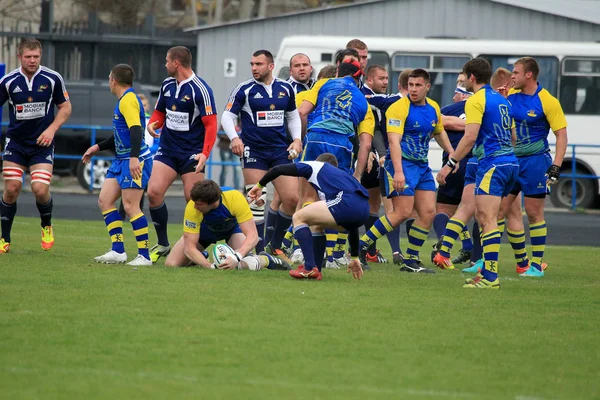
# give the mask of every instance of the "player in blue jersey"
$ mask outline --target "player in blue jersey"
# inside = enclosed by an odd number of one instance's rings
[[[498,276],[498,259],[501,235],[497,223],[497,219],[502,197],[508,195],[514,184],[518,174],[519,166],[513,150],[513,144],[516,140],[510,103],[500,94],[492,89],[489,84],[492,73],[491,65],[483,58],[478,57],[467,62],[462,69],[467,78],[466,89],[476,93],[468,99],[465,107],[466,119],[465,133],[454,154],[451,154],[447,162],[437,175],[437,182],[442,185],[446,183],[446,178],[467,155],[473,148],[473,153],[478,159],[478,167],[475,186],[476,217],[482,229],[482,241],[484,257],[483,269],[473,278],[467,279],[465,288],[499,289],[500,283]],[[450,221],[456,226],[456,232],[461,232],[466,222],[454,218]]]
[[[118,98],[113,115],[113,135],[108,139],[89,148],[82,157],[83,163],[88,163],[93,155],[99,151],[110,149],[115,152],[115,158],[108,172],[100,193],[98,203],[111,239],[112,247],[108,252],[95,258],[95,262],[111,264],[122,263],[127,260],[123,240],[123,221],[116,206],[116,201],[121,197],[125,211],[130,220],[137,243],[138,256],[127,265],[138,266],[153,265],[149,255],[148,222],[140,207],[140,201],[149,180],[153,163],[151,151],[144,141],[144,133],[146,125],[144,108],[141,101],[136,95],[132,87],[134,76],[133,68],[126,64],[118,64],[112,68],[109,77],[110,92]]]
[[[11,229],[17,209],[17,200],[21,191],[24,173],[28,168],[31,176],[31,187],[41,219],[42,235],[41,246],[46,252],[54,246],[54,234],[51,223],[53,203],[49,188],[52,176],[54,155],[54,137],[56,132],[68,119],[71,113],[71,105],[63,79],[59,73],[40,65],[42,50],[40,42],[32,38],[25,38],[20,43],[18,50],[18,58],[21,66],[0,79],[0,106],[9,101],[9,122],[4,149],[3,162],[4,189],[0,205],[1,234],[0,239],[0,254],[9,252],[11,240]],[[55,105],[58,109],[55,115]]]
[[[246,191],[250,190],[270,168],[278,165],[291,163],[300,153],[302,148],[300,120],[296,106],[294,90],[289,83],[273,77],[274,62],[272,54],[266,50],[259,50],[253,53],[250,62],[253,78],[238,85],[231,94],[221,120],[224,131],[230,139],[232,152],[242,158],[242,165]],[[281,177],[273,183],[281,201],[275,224],[271,241],[267,249],[272,254],[289,261],[281,249],[281,245],[285,232],[291,223],[298,199],[298,180],[288,177]],[[259,243],[256,248],[259,252],[268,244],[264,242],[264,217],[266,194],[266,188],[263,195],[250,205],[252,210],[259,234]],[[239,114],[241,118],[242,131],[239,137],[234,127]],[[290,145],[287,135],[288,130],[292,140]]]
[[[517,261],[517,272],[526,277],[543,277],[545,264],[541,262],[544,255],[547,231],[544,215],[545,198],[549,191],[549,186],[558,181],[568,141],[567,132],[567,122],[559,101],[536,81],[540,70],[535,58],[525,57],[515,61],[512,75],[513,87],[507,98],[511,102],[516,126],[517,140],[515,151],[520,167],[517,183],[503,204],[503,212],[508,218],[507,234]],[[528,257],[525,242],[525,234],[520,205],[519,192],[524,196],[524,206],[528,219],[532,253],[531,261]],[[548,137],[550,130],[556,135],[556,149],[553,161],[550,152]]]
[[[189,193],[193,185],[204,178],[204,167],[217,137],[217,117],[212,90],[205,81],[195,74],[192,68],[192,54],[186,47],[176,46],[167,51],[165,66],[169,77],[163,81],[155,108],[148,124],[148,132],[155,137],[159,137],[155,130],[162,127],[160,135],[160,147],[155,155],[152,175],[148,185],[148,195],[150,214],[157,234],[158,242],[150,251],[151,259],[155,262],[170,251],[170,246],[167,233],[168,211],[164,199],[165,193],[179,174],[183,183],[185,200],[189,202]]]
[[[365,249],[375,240],[391,231],[408,219],[414,208],[419,216],[409,230],[409,242],[406,255],[401,271],[412,272],[434,272],[425,268],[419,258],[419,252],[428,234],[435,212],[435,183],[428,161],[429,141],[433,137],[444,150],[451,154],[454,151],[444,130],[440,110],[436,102],[426,97],[430,87],[429,73],[422,69],[415,69],[409,76],[409,94],[389,107],[386,113],[389,148],[381,178],[388,197],[392,198],[393,210],[376,221],[372,228],[361,237],[361,248]]]
[[[259,197],[264,186],[273,180],[281,176],[303,177],[313,188],[306,195],[312,202],[293,215],[294,234],[300,245],[304,256],[304,264],[289,272],[291,276],[298,279],[309,279],[322,280],[321,265],[326,244],[324,229],[330,228],[342,232],[348,232],[349,236],[351,260],[348,266],[348,272],[352,272],[355,279],[359,279],[362,275],[362,269],[358,257],[359,253],[358,242],[358,229],[366,220],[369,214],[368,193],[351,175],[337,168],[337,161],[334,155],[326,153],[319,156],[316,161],[302,161],[295,164],[281,165],[270,170],[248,194],[250,199],[255,199]]]

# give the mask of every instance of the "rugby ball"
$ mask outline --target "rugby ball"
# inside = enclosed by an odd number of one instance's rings
[[[221,243],[213,245],[212,252],[213,263],[219,265],[229,257],[236,259],[235,252],[231,247],[224,243]]]

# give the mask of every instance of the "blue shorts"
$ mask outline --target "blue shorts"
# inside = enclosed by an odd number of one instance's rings
[[[487,159],[479,160],[478,168],[476,178],[475,195],[489,195],[501,197],[507,196],[511,191],[516,181],[519,171],[519,164],[514,155],[506,156],[494,157],[488,160]]]
[[[370,209],[368,199],[362,195],[357,193],[349,193],[339,192],[336,198],[326,201],[326,205],[333,216],[337,224],[347,229],[357,228],[365,224],[369,216]]]
[[[267,171],[276,166],[284,164],[292,163],[292,161],[288,159],[289,154],[286,148],[281,148],[261,149],[249,146],[245,146],[243,156],[241,160],[242,168],[264,170],[262,171]]]
[[[180,152],[167,150],[159,147],[154,157],[154,160],[163,163],[175,171],[180,175],[183,175],[188,173],[195,172],[195,168],[198,163],[194,158],[201,152]],[[205,172],[205,168],[201,171],[201,172]]]
[[[522,191],[524,196],[539,195],[549,194],[549,188],[546,183],[546,173],[548,169],[552,164],[552,159],[549,153],[543,153],[535,155],[518,157],[517,158],[520,167],[518,176],[515,184],[511,191],[512,194],[517,194]]]
[[[405,186],[404,191],[400,192],[394,191],[393,182],[395,171],[391,159],[386,158],[383,169],[380,172],[380,176],[381,186],[383,190],[382,194],[390,198],[397,196],[414,196],[416,190],[432,191],[436,192],[436,187],[431,168],[429,167],[428,163],[422,162],[418,162],[402,159],[403,172],[405,177]]]
[[[463,191],[465,184],[465,177],[467,168],[467,164],[466,160],[459,163],[459,168],[455,173],[451,173],[446,177],[446,184],[438,186],[437,197],[437,203],[458,205],[461,200]]]
[[[305,141],[304,150],[302,156],[302,161],[315,161],[320,154],[329,153],[334,155],[338,162],[338,168],[347,172],[353,175],[353,145],[348,136],[334,133],[313,132],[309,132],[306,137]]]
[[[476,157],[471,157],[467,162],[464,180],[464,186],[466,186],[470,184],[475,184],[476,182],[476,178],[478,167],[478,161]]]
[[[26,167],[37,164],[48,164],[53,165],[54,155],[54,145],[47,147],[43,147],[35,145],[27,145],[18,143],[8,138],[6,138],[3,156],[3,160],[11,162]]]
[[[115,159],[112,163],[106,175],[106,179],[112,178],[116,179],[122,189],[146,189],[152,170],[153,160],[151,157],[144,160],[140,160],[142,175],[140,179],[134,180],[131,176],[129,168],[129,159]]]
[[[222,240],[227,242],[231,236],[237,233],[243,233],[239,225],[235,225],[232,229],[226,232],[215,232],[210,230],[205,224],[201,223],[200,228],[199,244],[205,249],[212,244],[216,243]]]

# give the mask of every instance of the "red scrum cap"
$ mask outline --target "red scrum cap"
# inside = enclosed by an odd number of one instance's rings
[[[338,77],[352,76],[358,79],[362,75],[364,75],[361,69],[359,62],[355,60],[354,61],[346,60],[339,64],[338,71]]]

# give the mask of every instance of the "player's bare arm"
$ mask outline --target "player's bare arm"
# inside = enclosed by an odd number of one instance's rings
[[[36,142],[38,146],[46,147],[50,146],[58,129],[68,120],[72,112],[72,108],[70,100],[68,100],[58,105],[57,104],[58,111],[55,117],[53,122],[47,127],[38,138]]]
[[[399,193],[403,191],[406,183],[405,177],[403,173],[402,164],[402,151],[400,145],[401,140],[402,136],[396,133],[389,132],[388,136],[390,155],[393,165],[395,173],[394,176],[394,189]]]
[[[206,259],[200,250],[198,250],[199,233],[195,233],[183,232],[184,244],[184,253],[187,258],[194,263],[204,268],[211,269],[212,267],[211,263]]]

